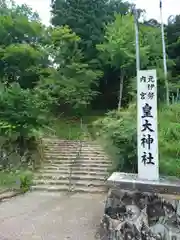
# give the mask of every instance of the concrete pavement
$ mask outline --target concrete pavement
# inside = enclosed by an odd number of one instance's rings
[[[0,240],[33,240],[31,239],[41,240],[94,240],[103,213],[106,194],[80,194],[68,195],[65,193],[46,193],[32,192],[7,201],[0,204]]]

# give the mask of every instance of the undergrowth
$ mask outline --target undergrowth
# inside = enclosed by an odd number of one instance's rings
[[[129,172],[137,172],[137,143],[136,120],[136,105],[132,105],[127,109],[119,111],[113,111],[108,113],[105,117],[98,120],[93,123],[93,135],[98,139],[99,139],[104,146],[105,149],[114,161],[114,170]],[[163,106],[159,106],[158,117],[158,125],[159,131],[158,135],[159,143],[159,153],[160,169],[160,173],[164,175],[169,175],[176,176],[180,177],[180,104],[174,104],[169,107]]]
[[[29,171],[21,169],[22,170],[13,170],[9,171],[5,170],[4,171],[0,171],[0,188],[3,189],[7,189],[16,190],[20,191],[25,192],[29,190],[32,183],[32,179],[33,175],[31,171]]]
[[[52,118],[51,121],[50,127],[48,127],[44,128],[44,132],[43,135],[46,136],[55,136],[62,139],[73,140],[83,140],[90,137],[91,135],[92,122],[93,122],[100,118],[101,116],[94,113],[89,113],[89,115],[86,115],[81,117],[73,116],[69,117],[65,117],[59,116],[61,117]]]

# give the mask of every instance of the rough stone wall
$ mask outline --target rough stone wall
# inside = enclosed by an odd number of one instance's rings
[[[156,194],[149,193],[145,193],[133,191],[127,191],[113,190],[111,189],[108,194],[105,209],[104,215],[101,224],[100,239],[109,240],[180,240],[180,200],[174,197],[161,196]]]

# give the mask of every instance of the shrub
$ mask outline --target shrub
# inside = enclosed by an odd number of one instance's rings
[[[108,113],[107,116],[98,120],[93,123],[94,129],[96,133],[94,135],[100,137],[100,141],[105,145],[105,148],[110,156],[114,159],[114,168],[122,171],[131,172],[136,172],[137,168],[136,161],[136,126],[135,119],[133,115],[135,115],[135,106],[131,106],[128,110],[120,112],[121,111],[113,111]]]
[[[12,164],[12,160],[17,167],[17,162],[22,163],[32,163],[31,155],[33,154],[36,149],[35,141],[41,128],[48,124],[48,120],[47,116],[48,110],[48,106],[49,102],[44,94],[38,89],[31,90],[27,89],[25,90],[20,87],[19,84],[13,84],[9,86],[1,85],[0,88],[0,147],[0,151],[1,158],[0,165],[4,168],[8,167],[8,170]]]
[[[180,104],[174,104],[169,107],[164,106],[160,109],[159,114],[159,139],[160,159],[160,168],[161,172],[169,175],[173,175],[180,176]]]
[[[26,174],[20,176],[20,190],[24,193],[30,190],[30,189],[32,182],[32,176],[30,175],[24,175]]]
[[[114,160],[115,166],[115,170],[130,172],[137,172],[137,143],[136,120],[136,106],[132,104],[129,108],[123,111],[117,111],[109,112],[105,118],[97,120],[93,125],[96,135],[100,136],[101,142],[104,143],[107,150],[109,154]],[[158,119],[159,135],[160,169],[160,173],[167,175],[173,175],[180,176],[180,121],[180,104],[174,104],[169,107],[163,106],[162,105],[159,109]]]
[[[1,135],[5,136],[8,135],[8,137],[14,133],[27,138],[31,137],[34,133],[38,129],[48,123],[46,118],[47,114],[46,102],[41,100],[39,95],[34,91],[28,89],[24,90],[17,84],[13,84],[8,87],[1,85],[0,92],[0,111]]]

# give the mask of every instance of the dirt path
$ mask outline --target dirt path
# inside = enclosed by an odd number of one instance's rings
[[[23,196],[20,196],[6,202],[0,204],[0,240],[30,240],[34,239],[39,240],[39,239],[44,240],[95,240],[95,235],[103,213],[104,203],[106,195],[88,194],[77,194],[69,196],[65,194],[50,194],[34,192],[33,193],[29,193]]]

